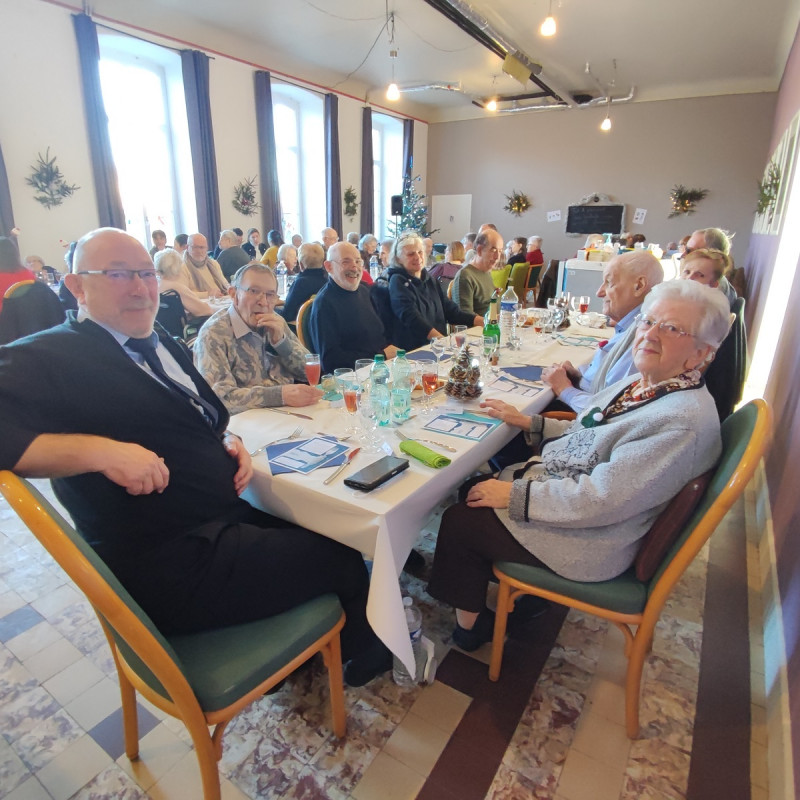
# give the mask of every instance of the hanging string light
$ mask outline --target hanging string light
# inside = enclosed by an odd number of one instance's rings
[[[394,24],[394,12],[387,13],[387,25],[390,47],[389,54],[391,66],[391,72],[392,78],[385,95],[387,100],[393,102],[398,100],[400,96],[399,88],[395,80],[395,62],[398,52],[394,45],[394,35],[395,31]]]
[[[540,33],[542,36],[549,37],[555,35],[557,28],[556,21],[552,14],[552,0],[550,0],[548,11],[548,15],[542,23],[540,27]]]

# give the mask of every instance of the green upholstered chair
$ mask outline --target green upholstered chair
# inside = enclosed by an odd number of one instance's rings
[[[524,306],[526,302],[526,294],[528,290],[537,286],[542,266],[533,266],[526,263],[514,264],[509,277],[508,282],[513,288],[518,298],[519,303]]]
[[[601,582],[576,582],[561,577],[549,570],[508,562],[495,562],[494,572],[500,583],[489,673],[490,679],[497,680],[500,673],[508,614],[519,597],[530,594],[607,619],[621,629],[625,638],[625,654],[628,660],[626,679],[626,727],[629,738],[638,737],[641,676],[645,659],[652,645],[654,629],[663,607],[673,588],[726,513],[743,492],[767,447],[771,425],[771,410],[762,399],[747,404],[725,420],[722,426],[722,454],[705,493],[651,578],[645,581],[638,580],[634,567],[615,579]],[[636,626],[635,634],[629,626]]]
[[[495,288],[502,291],[506,288],[512,268],[512,265],[507,265],[500,269],[493,269],[489,271],[492,278]]]
[[[131,759],[138,757],[136,690],[163,711],[182,720],[189,731],[197,753],[205,800],[221,800],[218,767],[225,727],[234,716],[320,650],[328,667],[334,733],[341,737],[345,732],[345,713],[339,632],[344,622],[344,613],[335,594],[324,595],[280,615],[249,623],[189,635],[163,636],[91,547],[31,484],[6,470],[0,473],[0,491],[15,511],[90,601],[106,634],[118,672],[122,702],[126,754]]]
[[[301,344],[309,351],[313,351],[314,347],[311,342],[310,327],[310,313],[312,305],[316,295],[313,295],[302,304],[298,310],[297,317],[295,322],[296,328],[296,333]]]

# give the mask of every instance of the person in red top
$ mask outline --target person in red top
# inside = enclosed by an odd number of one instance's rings
[[[541,250],[542,238],[538,236],[532,236],[528,239],[527,246],[527,251],[525,259],[529,265],[536,266],[543,266],[544,262],[543,255]]]
[[[2,307],[3,296],[8,288],[17,282],[36,279],[35,273],[23,266],[16,243],[8,237],[0,237],[0,311]]]

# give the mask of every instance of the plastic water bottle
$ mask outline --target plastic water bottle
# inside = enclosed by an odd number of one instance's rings
[[[287,276],[288,270],[284,261],[281,260],[276,267],[276,274],[278,287],[277,288],[279,297],[285,297],[287,290]]]
[[[512,343],[515,336],[515,330],[518,305],[518,298],[512,286],[509,286],[501,298],[499,320],[501,335],[501,342],[510,347],[514,346]]]
[[[393,659],[393,680],[397,685],[408,687],[416,685],[423,675],[427,656],[422,646],[422,614],[414,605],[411,597],[405,596],[403,600],[404,610],[413,652],[416,668],[414,677],[408,671],[396,655]]]
[[[391,398],[389,385],[390,371],[386,363],[384,354],[375,354],[370,374],[371,400],[378,425],[387,426],[392,418],[390,408]]]
[[[398,425],[409,418],[411,410],[411,396],[413,380],[413,369],[406,356],[406,350],[399,349],[392,365],[391,412],[392,422]]]
[[[380,271],[380,261],[377,253],[373,253],[370,258],[369,267],[369,272],[372,279],[375,280],[379,277]]]

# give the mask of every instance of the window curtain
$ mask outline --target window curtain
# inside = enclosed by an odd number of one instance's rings
[[[255,71],[255,95],[259,157],[259,179],[261,187],[261,198],[263,238],[270,229],[283,233],[282,214],[279,189],[270,76],[269,71]]]
[[[332,93],[327,93],[324,101],[325,119],[325,146],[326,168],[326,197],[327,225],[341,234],[343,221],[342,214],[342,193],[340,167],[338,118],[338,96]]]
[[[14,227],[13,210],[7,173],[2,152],[2,148],[0,148],[0,235],[5,236],[10,236]]]
[[[403,179],[413,180],[413,159],[414,137],[414,120],[410,119],[406,119],[403,123]]]
[[[372,113],[370,107],[363,107],[362,112],[362,163],[361,186],[361,231],[372,232],[374,228],[374,174],[372,136]]]
[[[219,193],[209,89],[209,57],[197,50],[182,50],[181,54],[182,72],[188,122],[198,222],[198,231],[206,237],[210,245],[216,242],[221,229]]]
[[[90,17],[84,14],[74,14],[73,20],[79,55],[82,88],[94,183],[98,209],[99,226],[126,229],[126,220],[120,197],[117,173],[113,158],[108,127],[108,120],[103,102],[99,69],[99,49],[96,28]]]

